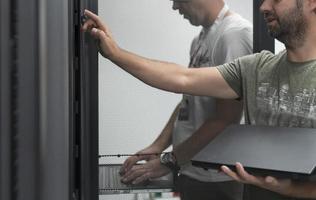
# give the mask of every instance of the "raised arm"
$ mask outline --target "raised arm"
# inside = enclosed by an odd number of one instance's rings
[[[85,14],[89,19],[85,23],[82,28],[85,31],[90,32],[92,36],[99,40],[99,46],[101,54],[126,71],[147,84],[154,87],[164,90],[177,93],[184,93],[194,95],[212,96],[218,98],[233,99],[238,97],[238,96],[227,83],[219,72],[215,67],[201,68],[193,68],[195,69],[188,68],[172,63],[153,60],[142,57],[122,49],[118,46],[113,38],[111,33],[107,26],[101,21],[100,17],[91,12],[86,9]]]

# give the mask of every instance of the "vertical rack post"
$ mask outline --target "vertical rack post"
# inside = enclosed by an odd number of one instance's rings
[[[264,20],[263,14],[261,13],[260,12],[261,1],[255,0],[253,0],[253,16],[254,34],[254,38],[253,52],[255,53],[259,52],[263,50],[268,50],[274,53],[275,49],[275,43],[273,38],[269,36],[268,31],[266,26],[266,22]]]

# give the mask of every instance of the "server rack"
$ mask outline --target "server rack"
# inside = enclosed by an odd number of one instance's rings
[[[0,200],[7,200],[70,200],[96,200],[98,196],[98,66],[97,53],[93,40],[80,32],[80,17],[85,7],[97,12],[97,0],[56,0],[52,1],[46,0],[0,0],[0,123]],[[254,0],[254,53],[264,49],[274,52],[274,40],[268,36],[262,16],[259,12],[260,1]]]
[[[38,1],[34,0],[25,1],[21,0],[0,0],[0,25],[1,31],[0,64],[0,107],[0,131],[0,159],[1,163],[0,172],[0,194],[1,200],[15,200],[19,199],[34,200],[50,200],[89,199],[96,200],[98,196],[98,98],[97,52],[94,46],[94,42],[84,37],[80,31],[80,16],[84,7],[97,11],[97,0],[72,0],[68,1],[58,0],[51,1],[47,0]]]
[[[12,191],[11,189],[13,184],[11,179],[12,175],[11,170],[12,165],[11,142],[11,124],[12,119],[11,110],[11,91],[10,60],[11,54],[10,49],[10,28],[9,30],[11,20],[10,15],[10,0],[1,0],[0,3],[0,164],[0,199],[11,199],[12,195]]]

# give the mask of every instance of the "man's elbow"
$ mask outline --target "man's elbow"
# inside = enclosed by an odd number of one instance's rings
[[[191,94],[189,88],[190,87],[189,84],[188,76],[184,73],[180,75],[179,75],[177,79],[176,80],[175,85],[174,83],[172,90],[175,92],[173,93],[181,94],[185,93],[186,94]]]

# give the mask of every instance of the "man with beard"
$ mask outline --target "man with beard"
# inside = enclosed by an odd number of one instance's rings
[[[234,99],[241,98],[244,102],[245,118],[246,124],[259,125],[316,128],[316,19],[316,0],[263,0],[260,10],[264,15],[270,34],[285,44],[286,50],[276,55],[266,51],[237,59],[233,62],[218,66],[214,68],[185,68],[175,64],[147,59],[128,52],[118,47],[108,29],[97,16],[89,12],[85,12],[90,19],[82,28],[91,32],[92,36],[100,40],[100,47],[104,56],[131,74],[152,86],[169,91],[195,95],[204,95],[227,99]],[[233,172],[227,166],[222,166],[222,171],[238,181],[247,184],[244,198],[254,200],[316,198],[316,180],[298,181],[287,179],[278,179],[270,176],[264,177],[259,177],[248,174],[244,169],[241,163],[236,163],[237,173]]]
[[[190,159],[227,126],[232,123],[239,123],[242,109],[242,102],[234,100],[221,100],[210,97],[206,97],[187,95],[183,95],[182,100],[176,108],[162,131],[155,141],[151,145],[136,153],[143,155],[129,157],[124,163],[121,170],[122,182],[138,184],[149,179],[158,177],[164,175],[172,170],[167,167],[163,164],[158,156],[152,156],[147,154],[160,153],[172,145],[173,149],[172,153],[162,154],[161,159],[166,157],[175,155],[179,168],[179,172],[173,172],[179,175],[177,182],[178,189],[182,200],[215,200],[219,199],[224,200],[241,200],[243,192],[243,184],[235,182],[228,175],[218,173],[216,169],[207,171],[191,164]],[[191,46],[189,67],[206,67],[215,66],[230,62],[239,57],[252,53],[253,37],[251,23],[244,19],[239,15],[231,11],[223,0],[173,0],[173,9],[177,11],[194,26],[203,26],[199,36],[194,39]],[[136,163],[143,160],[147,162],[141,165],[136,165]]]

